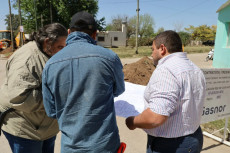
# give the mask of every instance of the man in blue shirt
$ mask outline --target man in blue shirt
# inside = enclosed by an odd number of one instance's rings
[[[66,42],[67,46],[54,56],[48,61],[43,72],[43,92],[44,104],[47,115],[58,120],[59,127],[62,133],[61,148],[61,153],[87,153],[115,153],[120,145],[120,141],[116,119],[114,105],[114,97],[120,95],[124,90],[124,75],[122,69],[122,65],[118,56],[112,51],[96,45],[95,39],[96,37],[96,23],[92,15],[85,11],[76,13],[73,17],[70,24],[69,35]]]

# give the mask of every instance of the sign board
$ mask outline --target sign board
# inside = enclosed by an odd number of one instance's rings
[[[230,69],[202,69],[206,79],[206,96],[202,114],[202,118],[201,123],[206,123],[212,121],[219,120],[230,116]]]
[[[20,26],[20,32],[24,32],[24,30],[23,26]]]

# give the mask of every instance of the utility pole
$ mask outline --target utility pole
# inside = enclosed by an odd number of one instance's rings
[[[136,8],[137,14],[136,27],[136,54],[138,54],[138,40],[139,26],[139,10],[140,12],[139,5],[139,0],[137,0],[137,10]]]
[[[14,50],[14,39],[12,38],[14,38],[12,24],[12,19],[11,14],[12,16],[11,11],[11,4],[10,0],[8,0],[9,6],[9,13],[10,25],[11,35],[11,39],[12,53]]]
[[[35,20],[36,30],[36,32],[38,28],[37,23],[37,13],[36,8],[37,8],[36,4],[36,0],[34,0],[34,4],[35,16]]]
[[[50,0],[50,13],[51,23],[53,23],[53,19],[52,10],[52,0]]]
[[[21,11],[20,4],[20,0],[18,0],[18,6],[19,10],[18,8],[19,16],[20,30],[20,46],[24,45],[23,44],[23,32],[24,30],[23,29],[21,15]]]
[[[41,13],[41,27],[43,27],[43,15]]]

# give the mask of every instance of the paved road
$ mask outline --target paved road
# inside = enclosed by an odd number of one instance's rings
[[[135,131],[130,131],[125,125],[125,119],[121,117],[117,117],[117,122],[118,124],[121,141],[125,142],[127,144],[126,153],[144,153],[146,150],[146,144],[147,138],[145,132],[139,129],[133,130]],[[206,137],[204,137],[204,144],[202,153],[225,153],[230,152],[230,147],[229,147],[211,139]],[[211,68],[212,66],[212,61],[204,62],[205,58],[207,55],[207,53],[202,53],[200,54],[189,54],[188,57],[201,68]],[[9,153],[11,152],[7,141],[4,136],[0,136],[0,144],[1,148],[0,149],[0,153]],[[5,65],[6,61],[0,59],[0,84],[4,83],[2,81],[5,75],[4,73]],[[61,137],[59,132],[57,138],[55,148],[55,153],[60,153],[60,141]],[[122,63],[124,64],[128,64],[136,61],[140,59],[141,58],[137,58],[133,59],[121,59]]]
[[[5,59],[0,57],[0,84],[1,86],[3,82],[5,77],[5,70],[6,60]]]

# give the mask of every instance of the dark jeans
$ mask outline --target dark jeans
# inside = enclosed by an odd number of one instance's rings
[[[202,149],[203,143],[203,136],[201,128],[199,127],[194,133],[186,136],[175,138],[166,138],[156,137],[148,135],[147,149],[147,153],[200,153]]]
[[[9,143],[12,151],[14,153],[54,153],[54,148],[56,136],[53,137],[49,139],[42,141],[33,140],[17,137],[12,135],[8,133],[3,131],[3,132]]]

